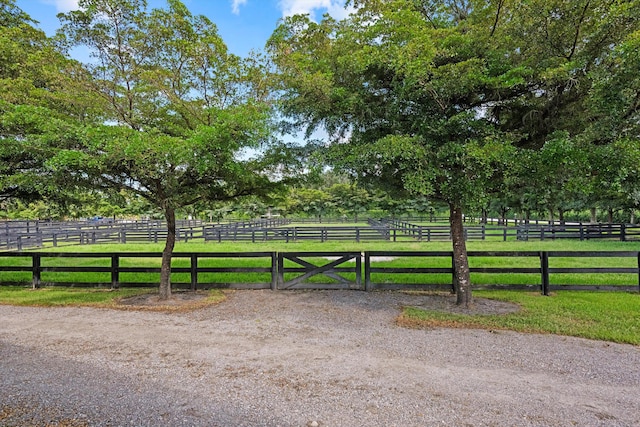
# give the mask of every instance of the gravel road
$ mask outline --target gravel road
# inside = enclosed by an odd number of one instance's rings
[[[300,292],[236,291],[224,303],[188,313],[175,314],[83,308],[46,309],[0,306],[0,426],[470,426],[640,426],[640,347],[548,335],[534,335],[497,331],[448,329],[416,330],[400,328],[394,323],[401,306],[419,304],[427,296],[347,291]]]

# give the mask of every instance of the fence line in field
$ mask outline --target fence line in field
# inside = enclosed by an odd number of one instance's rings
[[[202,288],[263,289],[349,289],[372,291],[406,289],[419,290],[451,290],[453,278],[453,253],[448,251],[369,251],[363,252],[176,252],[173,260],[187,259],[189,267],[173,267],[171,272],[189,274],[189,283],[179,282],[174,286],[194,290]],[[470,251],[471,274],[531,274],[531,280],[524,284],[476,285],[477,289],[499,289],[540,290],[545,296],[555,290],[579,290],[640,291],[640,251],[516,251],[504,252]],[[157,286],[157,282],[123,282],[120,275],[128,273],[160,273],[160,266],[132,265],[131,259],[161,259],[162,253],[112,252],[108,253],[0,252],[0,285],[4,272],[31,272],[31,286],[36,287],[46,284],[57,286],[107,286],[113,288],[124,286]],[[620,274],[636,275],[637,285],[622,285],[604,281],[598,284],[565,284],[552,282],[555,274],[600,274],[610,278]],[[553,266],[552,259],[564,259],[601,258],[634,258],[634,267],[621,265],[601,267],[565,267]],[[43,279],[43,274],[70,273],[74,274],[107,273],[111,281],[102,283],[86,282],[79,280],[61,282]],[[201,280],[203,274],[236,274],[241,273],[263,274],[269,279],[254,283],[227,281],[221,283]],[[539,260],[525,267],[497,266],[487,260],[496,258],[526,258]],[[420,275],[420,283],[402,283],[402,274]],[[261,266],[234,265],[238,260],[260,259]],[[65,265],[57,260],[63,258],[74,259],[78,265]],[[225,259],[224,265],[216,266],[205,261],[213,259]],[[402,267],[388,264],[399,258],[405,259]],[[447,284],[442,282],[442,274],[451,277]],[[440,275],[440,283],[434,281],[435,275]],[[86,259],[97,260],[88,266]],[[407,266],[406,259],[417,261]]]
[[[202,240],[208,242],[318,241],[322,242],[334,240],[347,241],[383,240],[392,241],[411,239],[422,241],[442,241],[451,239],[449,226],[423,225],[395,219],[368,219],[368,226],[350,225],[316,225],[302,226],[292,225],[291,219],[275,218],[219,224],[207,224],[197,221],[178,221],[176,235],[178,241]],[[89,221],[65,223],[19,221],[0,224],[0,250],[19,250],[49,246],[139,242],[162,242],[167,236],[166,224],[160,221],[115,222],[93,223]],[[525,224],[510,226],[471,225],[464,227],[465,240],[538,240],[571,239],[581,240],[604,239],[626,241],[640,240],[640,225],[616,224]]]

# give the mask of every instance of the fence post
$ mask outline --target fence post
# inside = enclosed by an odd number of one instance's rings
[[[190,272],[191,290],[193,291],[197,290],[198,274],[198,258],[197,254],[192,254],[191,257]]]
[[[278,277],[278,256],[277,252],[272,252],[271,255],[271,287],[272,291],[277,289]]]
[[[549,263],[548,252],[544,251],[540,253],[541,267],[541,278],[542,294],[548,297],[549,293]]]
[[[637,255],[638,263],[638,290],[640,293],[640,253],[639,251]]]
[[[279,284],[284,284],[284,257],[283,253],[278,253],[277,256],[277,278],[278,276],[277,282],[275,285],[275,289],[278,289]]]
[[[114,253],[111,257],[111,288],[114,289],[118,289],[119,287],[119,255]]]
[[[625,240],[626,242],[626,228],[624,223],[622,223],[620,227],[620,240],[624,242]]]
[[[32,256],[32,289],[36,289],[40,287],[41,279],[41,255],[35,252]]]
[[[364,271],[365,291],[369,292],[370,291],[372,290],[371,275],[370,257],[370,253],[368,252],[364,252]]]
[[[456,295],[456,285],[455,287],[456,279],[456,273],[455,260],[455,256],[454,252],[451,252],[451,257],[452,275],[451,293]]]

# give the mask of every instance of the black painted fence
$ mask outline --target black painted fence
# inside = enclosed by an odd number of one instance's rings
[[[293,226],[290,219],[273,218],[220,224],[204,224],[199,221],[179,221],[177,225],[177,240],[186,242],[199,239],[208,242],[320,241],[367,241],[374,240],[399,241],[413,240],[424,241],[443,241],[451,239],[449,226],[443,225],[423,225],[392,219],[368,219],[368,227],[353,224]],[[93,222],[89,221],[67,222],[25,221],[6,221],[0,223],[0,250],[21,250],[51,246],[97,244],[102,243],[161,242],[167,237],[166,224],[160,221],[115,222]],[[516,226],[469,225],[464,228],[465,240],[538,240],[571,239],[581,240],[604,239],[626,241],[640,241],[640,226],[621,224],[523,224]]]
[[[185,273],[189,278],[188,282],[174,281],[173,286],[179,289],[229,288],[234,289],[339,289],[362,290],[451,290],[453,257],[452,252],[416,251],[368,251],[363,253],[357,252],[178,252],[174,254],[174,260],[188,260],[188,267],[172,267],[172,273]],[[506,284],[475,284],[474,289],[499,289],[538,290],[546,295],[555,290],[594,290],[640,292],[640,251],[547,251],[491,252],[469,251],[472,275],[477,273],[493,275],[512,274],[524,274],[532,276],[526,283]],[[122,282],[122,273],[160,273],[159,261],[162,253],[102,253],[0,252],[0,284],[15,284],[2,279],[4,272],[30,272],[32,286],[123,287],[156,287],[158,282]],[[555,274],[596,274],[611,278],[621,274],[633,275],[635,283],[616,284],[615,280],[602,279],[598,284],[565,284],[552,282]],[[103,283],[89,283],[78,280],[64,281],[43,280],[43,273],[108,273],[111,281]],[[550,267],[550,260],[555,258],[579,260],[586,258],[616,258],[618,264],[604,267]],[[529,259],[526,267],[498,266],[485,260],[494,258]],[[257,274],[266,279],[255,283],[232,281],[229,277],[242,278],[244,273]],[[199,276],[210,273],[227,275],[225,281],[202,281]],[[156,259],[154,266],[133,265],[132,259]],[[402,275],[420,275],[419,283],[401,283]],[[403,267],[391,265],[398,258],[416,260]],[[224,265],[212,266],[202,260],[225,259]],[[73,259],[80,265],[60,265],[59,258]],[[443,274],[451,277],[447,284],[432,279]],[[249,260],[260,265],[243,265],[239,260]],[[631,258],[632,262],[619,262],[625,258]],[[381,281],[375,277],[385,277]],[[126,259],[126,265],[121,262]]]

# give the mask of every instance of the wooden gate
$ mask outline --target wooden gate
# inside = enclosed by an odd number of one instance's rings
[[[362,257],[360,252],[288,252],[278,254],[278,278],[277,289],[351,290],[364,290],[362,279],[361,265]],[[344,277],[345,273],[351,277]],[[330,279],[329,283],[325,279]]]

